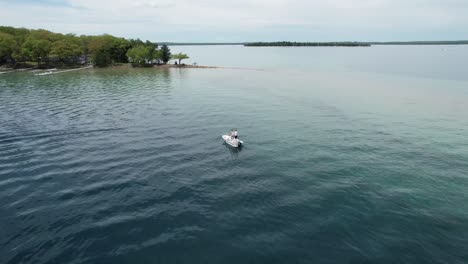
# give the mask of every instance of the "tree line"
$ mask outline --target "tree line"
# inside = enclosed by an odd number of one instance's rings
[[[121,38],[106,34],[97,36],[66,34],[55,33],[50,31],[41,29],[33,30],[23,28],[19,28],[0,26],[0,65],[7,64],[16,67],[22,67],[29,66],[33,63],[39,67],[64,66],[73,66],[91,63],[96,66],[103,67],[116,63],[131,63],[135,66],[143,66],[157,64],[167,64],[172,58],[180,61],[189,57],[185,54],[181,54],[172,55],[168,46],[164,44],[159,48],[157,43],[135,39],[129,39]]]
[[[367,47],[372,45],[368,43],[354,42],[294,42],[284,41],[280,41],[278,42],[257,42],[245,43],[244,46],[251,47],[264,47],[268,46],[283,47],[309,46],[334,46],[355,47]]]

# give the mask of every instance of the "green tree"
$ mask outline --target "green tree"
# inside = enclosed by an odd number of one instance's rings
[[[129,61],[142,65],[146,64],[152,60],[153,60],[154,56],[154,48],[151,46],[138,46],[128,50],[127,55],[129,59]]]
[[[17,52],[19,52],[22,45],[30,34],[30,30],[23,28],[4,27],[0,26],[0,32],[2,32],[14,36],[15,40],[16,41],[18,46],[17,48]]]
[[[176,54],[172,55],[172,59],[177,60],[178,60],[178,64],[181,64],[181,61],[185,59],[189,59],[190,58],[187,54],[181,53]]]
[[[91,40],[91,38],[90,36],[82,35],[79,38],[83,49],[83,53],[85,58],[85,63],[88,63],[88,60],[90,52],[89,48],[89,44]]]
[[[110,59],[109,65],[111,62],[120,62],[124,63],[128,62],[126,54],[130,46],[130,42],[122,38],[117,38],[113,36],[109,35],[104,35],[100,36],[95,36],[90,38],[87,48],[94,63],[98,54],[102,58],[103,53],[108,53],[105,57]],[[109,61],[109,60],[100,60],[103,61]]]
[[[76,60],[79,56],[83,54],[83,47],[80,42],[79,38],[71,37],[70,36],[58,41],[57,41],[52,44],[51,54],[52,54],[58,57],[60,61],[64,62],[68,61],[72,61]]]
[[[93,64],[96,66],[101,67],[105,67],[111,64],[112,62],[112,60],[108,51],[102,48],[94,51],[93,56]]]
[[[91,56],[91,59],[94,65],[101,67],[107,66],[108,65],[112,63],[112,61],[110,51],[111,44],[109,39],[105,36],[93,36],[88,39],[88,43],[87,48],[88,51]]]
[[[59,40],[63,38],[63,35],[61,34],[51,32],[47,30],[41,29],[37,30],[31,30],[29,35],[28,38],[32,38],[37,39],[46,40],[50,42],[54,42]]]
[[[89,57],[95,65],[102,66],[106,66],[115,62],[125,63],[128,62],[127,52],[132,48],[143,46],[144,48],[137,49],[137,59],[141,64],[143,58],[145,62],[157,58],[161,61],[168,61],[170,58],[170,53],[166,46],[164,54],[157,50],[158,45],[149,41],[143,41],[139,39],[133,40],[129,40],[122,38],[118,38],[110,35],[92,36],[83,35],[78,37],[72,34],[65,35],[41,29],[37,30],[0,26],[0,64],[8,61],[15,62],[36,61],[40,65],[45,62],[50,63],[59,62],[72,63],[76,63],[80,62],[81,55],[85,54],[86,62]],[[53,60],[49,60],[49,56],[53,58]]]
[[[0,32],[0,63],[13,58],[13,54],[17,48],[17,44],[14,37],[10,34]]]
[[[110,47],[110,54],[112,59],[117,62],[126,63],[128,62],[128,59],[126,55],[127,51],[131,48],[129,41],[123,38],[118,38],[111,36]]]
[[[157,64],[162,64],[162,54],[161,49],[157,49],[159,50],[155,50],[153,53],[153,60],[155,60]]]
[[[21,50],[21,48],[23,44],[29,35],[30,34],[30,30],[24,28],[20,28],[8,27],[0,26],[0,32],[3,33],[8,34],[14,37],[15,42],[15,46],[12,51],[11,58],[9,58],[14,60],[14,62],[23,61],[23,56]],[[7,41],[6,39],[7,43],[11,44],[11,43],[8,39]],[[0,43],[3,42],[5,41],[0,41]]]
[[[169,47],[165,44],[163,44],[160,50],[160,52],[159,56],[161,61],[165,64],[171,59],[171,53]]]
[[[131,49],[132,48],[142,45],[145,45],[145,43],[141,40],[138,38],[136,39],[130,39],[129,41]]]
[[[23,45],[22,48],[22,54],[25,56],[38,63],[38,66],[40,66],[40,63],[44,61],[48,61],[48,57],[50,53],[52,44],[49,40],[33,38],[34,37],[29,37]]]

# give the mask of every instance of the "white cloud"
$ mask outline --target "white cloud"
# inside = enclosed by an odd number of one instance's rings
[[[406,38],[412,34],[417,38],[426,36],[431,39],[456,38],[468,38],[468,31],[461,35],[468,26],[468,2],[459,0],[415,0],[411,1],[397,0],[282,0],[240,0],[236,1],[214,0],[179,0],[175,1],[163,0],[123,0],[119,1],[103,0],[73,0],[63,1],[64,4],[43,4],[39,1],[20,4],[16,2],[0,0],[0,24],[38,28],[45,28],[61,32],[71,32],[81,34],[93,34],[108,33],[128,37],[138,37],[156,40],[195,41],[209,41],[215,39],[252,40],[256,37],[275,36],[279,39],[304,39],[305,35],[312,41],[319,37],[340,40],[345,36],[356,40],[384,38],[387,31],[388,38]]]

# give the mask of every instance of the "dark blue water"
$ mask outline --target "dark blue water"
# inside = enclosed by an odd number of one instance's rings
[[[357,71],[346,69],[278,67],[257,70],[227,69],[130,69],[125,67],[79,71],[46,76],[35,76],[30,73],[9,73],[0,76],[0,263],[466,263],[468,255],[468,85],[463,76],[448,68],[429,78],[414,72],[373,72],[357,65]],[[220,135],[237,126],[246,146],[236,151],[223,144]],[[422,62],[414,57],[415,65]]]

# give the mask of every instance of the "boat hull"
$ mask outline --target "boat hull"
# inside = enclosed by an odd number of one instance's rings
[[[228,135],[222,135],[222,137],[226,144],[227,144],[235,148],[241,147],[240,146],[242,143],[243,142],[237,139],[234,139]]]

